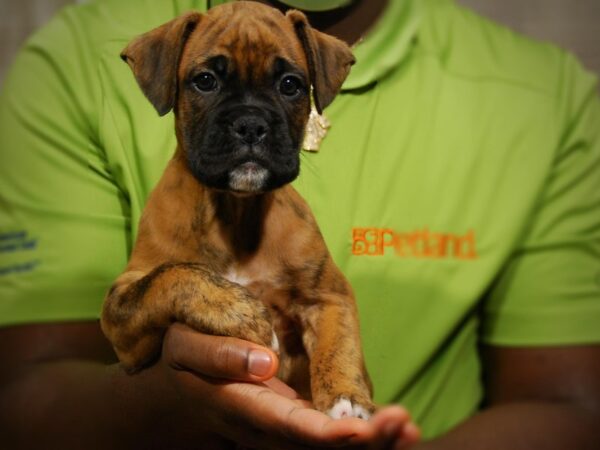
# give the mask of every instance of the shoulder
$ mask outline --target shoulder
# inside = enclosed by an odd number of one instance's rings
[[[206,7],[206,0],[169,0],[158,2],[150,0],[92,0],[82,4],[70,5],[61,10],[43,27],[37,31],[25,42],[10,72],[26,70],[27,61],[42,59],[50,69],[61,73],[76,83],[79,76],[93,79],[95,75],[94,70],[107,46],[113,43],[125,45],[131,38],[157,26],[189,9]]]
[[[52,47],[59,43],[65,44],[65,40],[76,37],[78,44],[90,48],[94,48],[108,40],[115,39],[128,39],[159,25],[190,9],[206,9],[206,1],[183,0],[179,1],[172,0],[159,2],[148,0],[92,0],[85,3],[67,6],[54,16],[50,22],[31,37],[27,45],[41,45],[45,47]]]
[[[425,0],[423,27],[420,36],[424,50],[437,59],[439,63],[449,75],[481,83],[493,83],[556,98],[561,97],[561,90],[567,85],[577,84],[587,90],[595,84],[596,78],[584,69],[574,56],[553,44],[537,41],[487,19],[468,9],[460,6],[449,0]]]
[[[29,37],[21,48],[7,74],[2,90],[0,105],[11,117],[21,110],[23,116],[40,118],[39,122],[59,122],[72,126],[76,125],[89,136],[97,135],[99,126],[97,118],[110,84],[103,81],[105,65],[118,66],[123,65],[119,57],[120,52],[130,39],[190,9],[206,7],[206,0],[167,0],[158,2],[150,0],[92,0],[87,2],[68,6],[59,11],[47,24]],[[59,112],[64,112],[69,120],[61,120]]]

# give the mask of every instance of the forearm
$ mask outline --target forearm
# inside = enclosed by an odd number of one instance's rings
[[[547,403],[523,402],[494,406],[476,415],[442,437],[415,446],[413,450],[467,450],[471,449],[502,450],[535,450],[539,449],[550,450],[592,450],[597,449],[600,441],[599,415],[585,408],[567,403]]]
[[[11,448],[35,448],[40,444],[47,448],[92,448],[107,449],[156,447],[177,418],[174,413],[178,394],[165,382],[160,382],[161,375],[158,368],[152,368],[134,376],[128,376],[116,365],[108,366],[98,363],[79,360],[30,365],[0,391],[0,433],[3,437],[3,444]]]
[[[114,355],[101,333],[98,324],[94,323],[37,325],[0,329],[0,432],[2,447],[14,450],[38,448],[67,450],[76,449],[184,449],[225,450],[241,446],[265,450],[304,449],[311,447],[338,447],[349,442],[367,445],[372,449],[387,448],[391,442],[410,444],[418,439],[418,431],[408,419],[408,413],[399,407],[382,408],[369,422],[358,419],[334,420],[311,408],[290,388],[272,376],[278,370],[275,354],[270,359],[270,368],[262,375],[258,376],[249,357],[256,351],[270,353],[270,350],[236,338],[206,335],[174,323],[165,334],[161,356],[157,363],[135,375],[126,375],[114,362]]]

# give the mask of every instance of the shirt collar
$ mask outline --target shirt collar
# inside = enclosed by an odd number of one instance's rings
[[[346,90],[352,90],[362,88],[379,80],[387,75],[392,69],[396,67],[407,57],[417,33],[421,19],[421,0],[390,0],[383,14],[372,28],[360,42],[353,47],[353,51],[356,62],[341,89]]]

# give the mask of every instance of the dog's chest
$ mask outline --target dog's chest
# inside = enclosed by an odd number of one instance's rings
[[[294,285],[294,281],[281,272],[281,268],[276,268],[264,266],[260,269],[252,267],[236,267],[230,266],[224,275],[227,280],[240,285],[249,290],[253,297],[265,304],[270,309],[272,322],[279,341],[279,351],[289,356],[303,354],[304,350],[298,330],[298,308],[301,303],[301,299],[294,296],[298,291]]]
[[[240,285],[246,287],[254,281],[249,277],[247,273],[245,273],[239,269],[233,267],[229,267],[223,277],[229,281]]]
[[[222,276],[229,281],[240,285],[246,288],[254,297],[273,309],[278,310],[283,310],[287,309],[291,298],[290,293],[293,289],[293,286],[289,286],[285,281],[277,268],[262,264],[256,264],[261,267],[255,267],[251,265],[245,267],[235,266],[229,266]]]

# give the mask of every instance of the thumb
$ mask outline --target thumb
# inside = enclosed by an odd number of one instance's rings
[[[222,379],[240,381],[259,382],[271,379],[277,373],[278,365],[278,359],[273,351],[252,342],[230,337],[216,336],[200,333],[182,324],[176,323],[169,327],[163,342],[163,357],[168,364],[175,369],[191,371],[201,375]]]

